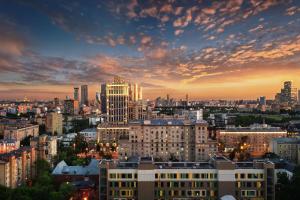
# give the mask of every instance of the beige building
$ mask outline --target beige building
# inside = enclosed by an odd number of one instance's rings
[[[217,133],[217,139],[220,144],[224,145],[225,149],[225,152],[233,150],[235,148],[237,148],[239,143],[244,143],[247,150],[252,156],[257,157],[261,156],[268,152],[270,141],[275,138],[286,137],[287,131],[281,129],[276,127],[271,127],[265,124],[261,125],[255,124],[249,127],[230,127],[223,130],[219,130]]]
[[[274,153],[284,159],[297,164],[300,164],[300,138],[288,138],[284,137],[286,138],[276,138],[270,141],[269,150],[269,151]]]
[[[34,148],[28,147],[23,147],[19,149],[6,154],[1,154],[0,157],[0,184],[2,184],[6,186],[11,188],[15,188],[20,185],[28,183],[28,181],[30,181],[35,177],[36,173],[35,163],[36,161],[36,153]],[[2,173],[3,171],[4,169],[4,173]]]
[[[142,100],[142,88],[138,84],[126,82],[125,80],[117,76],[116,76],[112,82],[101,85],[101,109],[103,114],[104,112],[107,116],[107,122],[111,124],[119,124],[117,125],[127,124],[129,120],[136,119],[142,119],[142,112],[144,107]]]
[[[19,141],[25,138],[25,137],[30,136],[36,137],[39,133],[39,125],[25,124],[27,125],[17,126],[13,126],[7,127],[4,131],[4,139],[13,139]]]
[[[47,133],[48,132],[52,134],[50,135],[62,135],[63,133],[63,117],[61,113],[51,112],[46,114],[46,122],[45,124]]]
[[[172,199],[191,199],[216,200],[228,195],[240,200],[257,199],[266,199],[275,200],[275,186],[277,169],[275,169],[275,164],[269,161],[240,162],[236,163],[222,157],[213,156],[209,162],[154,162],[152,158],[144,157],[134,161],[122,162],[116,162],[104,160],[100,162],[100,180],[99,189],[100,199],[106,199],[110,200],[117,199],[138,199],[149,200]],[[287,171],[285,168],[280,171]]]
[[[212,140],[208,137],[207,125],[206,121],[195,121],[176,119],[155,119],[151,120],[143,120],[129,123],[128,125],[118,126],[114,126],[107,124],[103,124],[99,126],[97,131],[98,137],[98,141],[104,144],[114,142],[118,143],[118,153],[120,159],[125,159],[132,156],[152,156],[157,159],[167,160],[170,159],[186,160],[191,161],[208,160],[211,154],[214,154],[217,150],[216,142]]]
[[[9,162],[1,161],[0,159],[0,185],[2,185],[6,187],[9,187],[10,185],[10,173]]]
[[[53,159],[53,157],[57,155],[57,137],[55,136],[49,136],[45,134],[44,134],[30,140],[30,146],[35,148],[36,150],[37,156],[39,159],[43,159],[49,161],[47,162],[52,163]]]

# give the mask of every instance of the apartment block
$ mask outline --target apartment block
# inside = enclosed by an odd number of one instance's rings
[[[53,157],[57,155],[57,137],[55,136],[49,136],[44,134],[37,137],[31,139],[30,144],[30,146],[36,149],[37,158],[46,160],[50,163],[52,163],[53,159]]]
[[[61,113],[51,112],[49,113],[47,113],[46,118],[45,124],[47,133],[48,132],[52,134],[50,135],[62,135],[63,133],[63,126],[62,121],[63,123],[63,117]]]
[[[249,127],[229,127],[224,130],[218,130],[217,135],[218,142],[225,146],[225,152],[237,148],[239,143],[245,143],[248,149],[247,150],[252,156],[257,157],[261,156],[268,152],[269,148],[270,141],[275,138],[286,137],[288,132],[277,127],[272,127],[265,124],[261,125],[255,124]]]
[[[129,123],[129,138],[127,142],[123,140],[119,144],[118,152],[120,159],[133,156],[152,156],[156,159],[163,160],[167,160],[172,159],[190,161],[208,160],[210,156],[217,152],[217,147],[216,142],[212,140],[208,137],[207,122],[203,120],[194,121],[178,119],[155,119],[151,120],[142,120]]]
[[[39,125],[28,124],[20,126],[20,125],[15,126],[11,126],[7,127],[4,131],[4,139],[13,139],[19,141],[23,139],[28,136],[31,136],[36,137],[39,133]]]
[[[138,199],[149,200],[172,199],[196,199],[211,200],[218,199],[228,195],[240,200],[257,199],[266,199],[271,200],[275,199],[275,186],[277,169],[275,169],[275,164],[269,161],[263,160],[258,160],[251,162],[233,162],[223,157],[213,156],[209,162],[154,162],[153,158],[143,157],[137,160],[124,162],[108,161],[103,160],[100,162],[99,187],[99,193],[100,199],[106,199],[110,200],[117,199]]]
[[[35,164],[36,160],[36,153],[34,148],[28,147],[23,147],[9,153],[3,154],[0,155],[0,169],[1,167],[0,173],[2,177],[0,178],[1,182],[0,183],[6,186],[11,188],[15,188],[20,185],[29,183],[35,176],[36,172]]]
[[[8,153],[17,149],[20,147],[20,141],[19,141],[12,139],[8,139],[4,140],[0,140],[0,154],[7,153]]]
[[[300,138],[288,138],[284,137],[286,138],[276,138],[270,141],[269,150],[269,151],[274,153],[286,160],[297,164],[300,164]]]

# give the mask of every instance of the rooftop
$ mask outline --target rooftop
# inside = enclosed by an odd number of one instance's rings
[[[99,173],[99,169],[98,164],[99,166],[99,161],[95,159],[92,159],[88,166],[68,166],[65,161],[61,161],[60,164],[59,162],[52,172],[53,175],[61,175],[65,174],[72,175],[98,175]]]
[[[201,124],[207,124],[207,122],[203,120],[193,120],[175,119],[153,119],[151,120],[139,120],[131,121],[130,124],[135,125],[135,124],[140,125],[145,125],[162,126],[168,126],[166,125],[175,126],[192,125],[203,123]]]

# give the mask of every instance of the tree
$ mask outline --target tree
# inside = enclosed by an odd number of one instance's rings
[[[300,166],[298,166],[294,169],[293,173],[293,177],[289,180],[286,173],[279,173],[278,176],[278,181],[276,185],[276,199],[280,200],[283,199],[289,198],[289,200],[296,200],[300,199]]]
[[[11,194],[11,189],[3,186],[1,184],[0,186],[0,195],[1,199],[9,199]]]
[[[88,144],[85,140],[84,136],[78,133],[75,138],[74,140],[75,148],[75,153],[81,153],[85,152],[88,147]]]
[[[70,198],[72,194],[75,190],[74,186],[68,183],[62,183],[60,186],[59,191],[62,195],[63,193],[63,199],[70,199]]]
[[[30,141],[33,136],[29,135],[30,136],[26,136],[22,141],[21,139],[20,145],[23,146],[30,146]]]

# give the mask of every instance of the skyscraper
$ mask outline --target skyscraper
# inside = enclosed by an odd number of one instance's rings
[[[78,87],[74,87],[74,100],[79,101],[79,88]]]
[[[114,81],[111,83],[106,84],[106,98],[107,102],[106,109],[108,117],[108,122],[115,124],[127,124],[128,120],[128,111],[129,91],[129,84],[119,77],[115,76],[117,77],[114,77]]]
[[[292,82],[290,81],[285,81],[284,83],[284,87],[282,88],[280,93],[276,94],[275,101],[283,105],[293,106],[294,105],[297,103],[297,89],[293,87],[292,86]]]
[[[262,105],[260,106],[265,105],[266,105],[266,97],[265,96],[261,96],[259,99],[259,105]]]
[[[88,97],[88,85],[81,85],[81,105],[87,105],[89,104]]]
[[[107,106],[106,91],[106,84],[101,84],[101,90],[100,94],[101,104],[101,112],[103,113],[107,113]]]
[[[121,77],[115,76],[113,82],[104,84],[101,85],[101,109],[102,113],[106,113],[107,115],[108,122],[114,124],[127,124],[129,117],[129,112],[139,110],[133,107],[137,106],[142,109],[142,88],[138,84],[134,83],[129,83],[120,78]],[[140,114],[136,114],[136,116],[140,116]]]
[[[298,104],[300,104],[300,88],[298,91]]]

